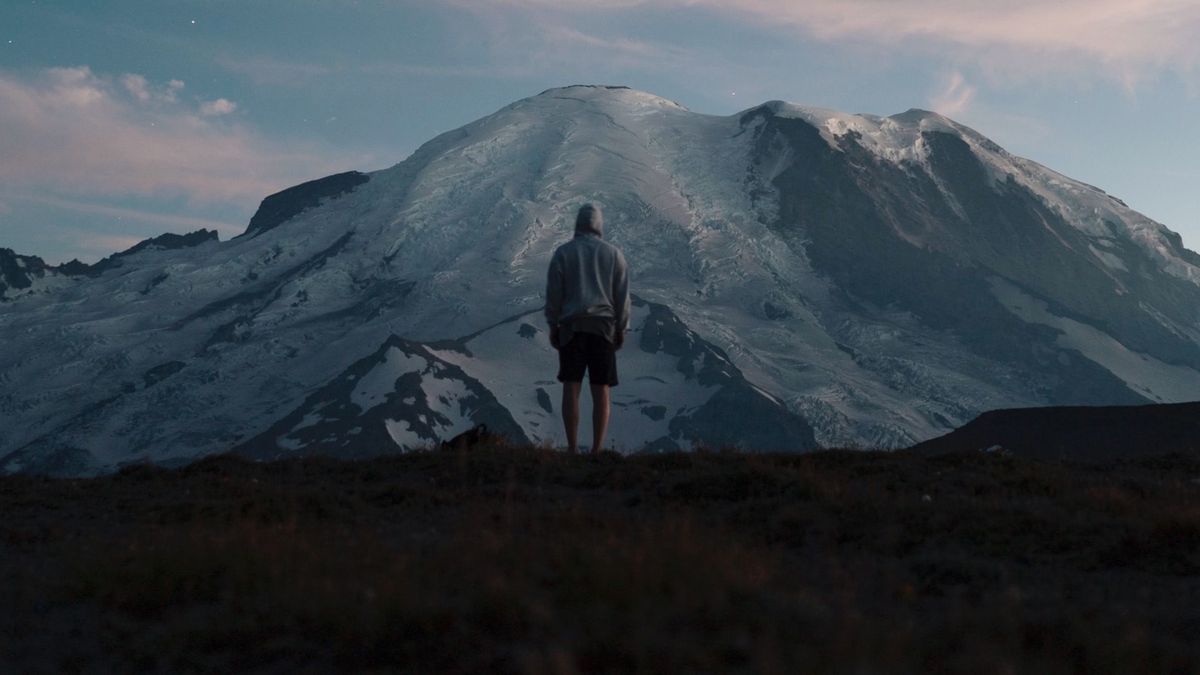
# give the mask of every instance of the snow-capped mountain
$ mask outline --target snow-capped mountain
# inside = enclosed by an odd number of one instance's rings
[[[935,436],[991,408],[1200,399],[1200,256],[1184,248],[1178,236],[1101,191],[1009,154],[976,132],[937,114],[915,110],[888,117],[853,115],[773,101],[732,116],[704,116],[650,94],[622,88],[576,86],[550,90],[431,140],[403,162],[382,171],[333,175],[268,196],[243,235],[222,243],[206,234],[148,242],[93,266],[52,266],[1,249],[0,469],[88,473],[145,458],[173,462],[234,447],[261,456],[308,452],[362,454],[427,444],[482,421],[521,440],[562,444],[554,360],[539,317],[545,270],[554,247],[570,237],[574,211],[587,200],[605,207],[606,237],[624,249],[638,301],[632,338],[622,353],[611,435],[619,449],[687,447],[694,442],[802,450],[821,445],[900,446]]]

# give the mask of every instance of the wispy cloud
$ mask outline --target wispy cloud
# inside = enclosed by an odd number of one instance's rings
[[[321,63],[285,60],[272,57],[222,55],[215,60],[219,65],[229,71],[245,77],[258,84],[281,86],[309,86],[314,79],[341,77],[352,74],[398,77],[403,76],[441,78],[495,78],[526,77],[536,72],[536,65],[527,61],[520,63],[443,64],[428,64],[386,61],[361,62]]]
[[[706,8],[772,27],[790,28],[824,40],[859,39],[879,44],[939,50],[962,48],[961,53],[1001,68],[1005,59],[1039,71],[1086,65],[1100,68],[1105,74],[1124,83],[1142,76],[1146,70],[1194,70],[1200,63],[1200,4],[1192,0],[1022,0],[954,0],[805,0],[550,0],[490,0],[492,6],[553,9],[560,11],[608,12],[636,8]]]
[[[687,68],[691,70],[703,70],[699,53],[663,42],[637,39],[604,31],[585,31],[572,24],[568,15],[557,11],[533,11],[551,7],[534,3],[517,3],[517,8],[531,10],[512,12],[513,4],[480,2],[472,0],[445,0],[445,5],[458,13],[451,32],[456,40],[485,48],[465,62],[438,61],[440,55],[430,54],[429,61],[335,58],[322,60],[285,58],[272,54],[222,53],[214,59],[220,66],[257,84],[276,86],[310,87],[312,82],[351,75],[408,78],[451,79],[537,79],[549,74],[560,75],[564,69],[575,68],[588,76],[602,76],[614,70],[634,66],[643,69]]]
[[[7,197],[12,200],[33,202],[42,205],[66,209],[87,214],[151,224],[157,227],[151,231],[156,233],[164,229],[212,229],[221,233],[224,237],[239,234],[245,229],[245,225],[197,217],[121,207],[43,195],[31,194]],[[135,237],[134,243],[141,240]]]
[[[666,59],[672,62],[677,62],[693,56],[687,51],[676,46],[617,36],[610,37],[582,31],[566,25],[544,22],[540,26],[538,34],[547,47],[566,52],[585,50],[595,53],[607,54],[611,58],[623,59],[632,58],[643,64],[645,59]]]
[[[341,155],[309,144],[278,142],[230,117],[237,104],[224,98],[204,103],[186,100],[184,83],[174,80],[157,85],[134,73],[111,78],[82,67],[50,68],[27,75],[0,70],[0,176],[0,182],[10,189],[105,196],[130,195],[179,198],[202,203],[253,203],[272,192],[302,180],[353,167],[366,158]]]
[[[958,116],[966,112],[969,108],[976,94],[976,88],[968,83],[962,73],[955,71],[947,77],[942,87],[930,100],[930,107],[935,111],[951,117]]]
[[[144,104],[154,101],[166,103],[174,103],[178,101],[178,94],[185,86],[183,81],[175,79],[169,81],[161,87],[154,86],[142,75],[127,73],[119,78],[120,83],[130,95],[139,102]]]

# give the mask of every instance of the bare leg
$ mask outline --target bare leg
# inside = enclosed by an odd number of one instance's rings
[[[572,453],[578,452],[578,443],[577,439],[580,414],[580,397],[582,382],[564,382],[561,408],[561,412],[568,444],[568,451]]]
[[[592,452],[598,452],[603,449],[603,443],[607,430],[610,414],[610,387],[606,385],[589,385],[593,404],[593,439]]]

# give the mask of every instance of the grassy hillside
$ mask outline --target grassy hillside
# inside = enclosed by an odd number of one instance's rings
[[[642,457],[572,456],[535,449],[490,448],[454,453],[426,453],[354,463],[317,459],[258,464],[223,456],[171,471],[145,466],[90,481],[0,477],[0,671],[191,671],[320,672],[379,668],[407,672],[520,672],[1005,673],[1200,672],[1200,460],[1184,457],[1080,468],[983,454],[936,458],[899,454],[832,452],[803,455],[675,454]]]

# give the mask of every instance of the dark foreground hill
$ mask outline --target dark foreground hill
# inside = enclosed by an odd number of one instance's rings
[[[998,451],[1016,454],[1023,457],[1081,462],[1105,462],[1123,458],[1156,456],[1174,452],[1200,453],[1200,402],[1131,406],[1048,407],[989,411],[953,432],[914,446],[913,451],[923,454],[940,454],[953,452]]]
[[[498,448],[459,453],[421,453],[354,463],[312,458],[260,464],[230,457],[214,457],[175,471],[140,465],[94,480],[0,477],[0,672],[322,672],[379,668],[402,672],[1096,673],[1187,673],[1200,671],[1200,460],[1182,456],[1104,465],[1075,466],[980,453],[939,457],[833,451],[803,455],[671,454],[639,457],[569,456],[544,450]]]

